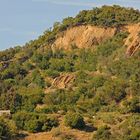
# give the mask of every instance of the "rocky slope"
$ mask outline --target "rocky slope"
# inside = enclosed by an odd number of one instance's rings
[[[126,27],[126,28],[130,34],[129,35],[125,42],[125,45],[129,46],[128,47],[126,51],[126,54],[129,56],[135,55],[134,54],[140,47],[140,24],[133,24],[135,25],[130,25]]]
[[[116,28],[105,28],[99,27],[88,25],[83,25],[79,26],[68,29],[59,36],[58,37],[54,43],[53,46],[59,48],[70,49],[70,46],[75,46],[79,48],[84,48],[91,47],[95,46],[108,39],[114,36],[117,30]]]
[[[58,139],[62,140],[66,139],[81,140],[97,140],[101,139],[108,140],[140,139],[139,125],[140,115],[140,103],[139,105],[140,97],[140,67],[140,52],[139,54],[140,43],[140,13],[132,9],[122,8],[118,6],[109,7],[105,6],[102,8],[80,12],[80,14],[74,18],[65,18],[62,23],[55,24],[53,28],[44,32],[44,34],[37,39],[28,43],[23,47],[16,47],[0,53],[0,110],[12,110],[12,117],[4,118],[0,119],[0,126],[7,134],[1,135],[10,140],[9,133],[12,130],[11,136],[18,136],[17,131],[23,137],[25,132],[25,140],[49,140]]]
[[[94,26],[88,25],[80,25],[82,26],[78,26],[71,28],[67,29],[67,30],[60,34],[58,36],[55,42],[53,43],[52,48],[63,49],[69,50],[74,47],[81,48],[89,48],[94,47],[98,45],[108,39],[114,36],[120,29],[114,28],[106,28]],[[125,45],[127,46],[126,53],[126,55],[131,56],[140,48],[140,24],[132,24],[134,25],[123,26],[121,29],[129,32],[129,35],[125,41]]]
[[[72,82],[76,79],[75,78],[74,74],[62,74],[61,76],[57,77],[53,80],[52,85],[54,87],[56,87],[60,89],[71,87]]]

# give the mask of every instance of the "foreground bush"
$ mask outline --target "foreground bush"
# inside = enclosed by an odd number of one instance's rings
[[[109,129],[111,129],[106,126],[101,126],[103,127],[98,128],[97,132],[94,134],[92,140],[111,140],[111,133]]]
[[[67,115],[66,113],[65,120],[65,125],[70,127],[73,128],[81,129],[85,127],[85,123],[83,118],[80,114],[76,113],[68,113]]]
[[[52,117],[51,118],[44,114],[39,114],[39,115],[34,113],[20,112],[16,113],[13,117],[13,118],[15,121],[18,128],[22,130],[26,130],[27,131],[37,133],[35,132],[40,132],[49,131],[54,127],[58,126],[59,124],[57,119]]]
[[[0,119],[0,140],[1,140],[5,139],[10,140],[15,137],[16,133],[17,133],[17,129],[13,121],[1,118]]]

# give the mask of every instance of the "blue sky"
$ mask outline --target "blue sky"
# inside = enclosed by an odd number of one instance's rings
[[[77,14],[80,10],[87,9],[91,9],[92,7],[104,5],[108,5],[117,4],[129,7],[133,7],[139,9],[140,9],[140,0],[0,0],[0,50],[1,50],[18,45],[22,45],[32,39],[34,39],[38,37],[44,31],[48,28],[52,26],[55,21],[60,21],[64,18],[68,16],[73,16]]]

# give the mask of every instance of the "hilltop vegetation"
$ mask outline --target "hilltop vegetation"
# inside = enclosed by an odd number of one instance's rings
[[[80,12],[79,13],[76,17],[68,17],[64,19],[63,20],[62,22],[58,22],[54,23],[53,28],[51,28],[45,31],[43,35],[40,36],[37,40],[31,41],[25,45],[26,47],[26,48],[30,46],[33,50],[33,48],[35,49],[45,44],[49,44],[53,43],[56,38],[56,35],[61,32],[66,30],[67,29],[75,26],[84,25],[94,25],[104,27],[119,27],[125,25],[136,23],[140,22],[140,11],[138,10],[134,10],[133,8],[129,8],[121,7],[117,5],[113,5],[115,6],[104,6],[100,8],[97,7],[92,9],[93,10],[84,10]],[[16,52],[20,50],[20,47],[14,47],[16,48],[12,49],[6,51],[6,55],[4,55],[4,52],[0,53],[0,60],[6,60],[12,57]],[[28,50],[26,53],[28,52],[29,54]],[[24,50],[26,50],[25,48]]]
[[[80,49],[76,46],[70,46],[72,50],[55,49],[51,46],[59,33],[74,26],[87,25],[87,24],[100,26],[104,28],[111,27],[121,27],[127,24],[138,23],[140,20],[140,12],[131,8],[126,8],[118,6],[104,6],[101,8],[95,8],[92,10],[82,11],[74,18],[70,17],[63,20],[62,23],[55,23],[52,30],[48,30],[41,36],[37,40],[31,41],[23,47],[17,47],[1,52],[0,53],[0,110],[11,110],[11,117],[6,117],[6,120],[2,117],[0,121],[0,139],[11,139],[22,130],[35,133],[40,132],[47,132],[55,127],[59,127],[63,124],[67,127],[78,129],[82,131],[86,131],[86,127],[90,124],[93,128],[91,134],[93,140],[140,140],[140,114],[140,105],[139,101],[140,97],[140,52],[137,52],[133,57],[127,58],[125,55],[126,46],[124,45],[124,41],[129,34],[127,31],[119,31],[111,38],[97,45],[96,48]],[[53,83],[54,79],[64,74],[75,75],[71,85],[64,88],[56,87]],[[12,123],[12,129],[11,127],[10,123]],[[7,122],[8,124],[2,123]]]

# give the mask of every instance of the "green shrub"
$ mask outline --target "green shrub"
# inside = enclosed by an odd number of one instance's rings
[[[56,118],[52,118],[48,117],[44,122],[43,126],[42,127],[42,131],[50,131],[53,127],[57,127],[59,124],[58,120]]]
[[[111,129],[109,127],[105,126],[98,128],[97,132],[94,134],[92,140],[111,140],[111,133],[109,129]]]
[[[125,140],[139,140],[140,138],[140,130],[139,132],[140,124],[139,126],[140,122],[140,118],[139,114],[134,114],[132,115],[131,115],[124,121],[123,122],[119,127],[119,131],[121,132],[120,135],[122,137],[119,137]]]
[[[65,117],[65,125],[70,127],[73,128],[81,129],[85,127],[85,123],[83,118],[80,114],[76,113],[67,113]]]
[[[38,86],[42,88],[45,86],[45,82],[43,78],[38,70],[34,70],[32,73],[32,79],[33,83],[34,83]]]
[[[98,76],[94,76],[91,80],[90,86],[96,90],[98,88],[103,86],[106,80],[106,78],[104,76],[100,75]]]
[[[35,133],[36,132],[41,132],[42,131],[41,126],[42,124],[36,119],[34,120],[29,120],[25,122],[24,129],[28,131],[29,132]]]
[[[6,119],[0,118],[0,140],[2,140],[6,139],[10,140],[14,138],[15,138],[15,137],[17,133],[17,128],[14,122],[10,120]]]
[[[118,79],[114,79],[116,80],[110,80],[105,82],[104,85],[105,86],[102,86],[99,90],[98,88],[97,94],[104,97],[101,97],[105,99],[103,100],[107,103],[112,102],[112,101],[119,102],[124,98],[125,98],[126,94],[126,89],[127,85],[125,81]]]
[[[124,101],[123,104],[123,109],[122,107],[123,111],[122,109],[123,113],[140,113],[140,108],[139,101],[139,97],[131,97],[133,98],[127,101]]]
[[[55,78],[59,76],[60,76],[59,72],[54,70],[47,70],[46,73],[49,77]]]
[[[47,115],[43,114],[30,113],[24,112],[19,112],[13,115],[13,120],[15,120],[16,124],[19,129],[24,130],[31,132],[39,132],[50,131],[53,127],[57,127],[59,124],[58,120],[54,117],[48,117]]]

